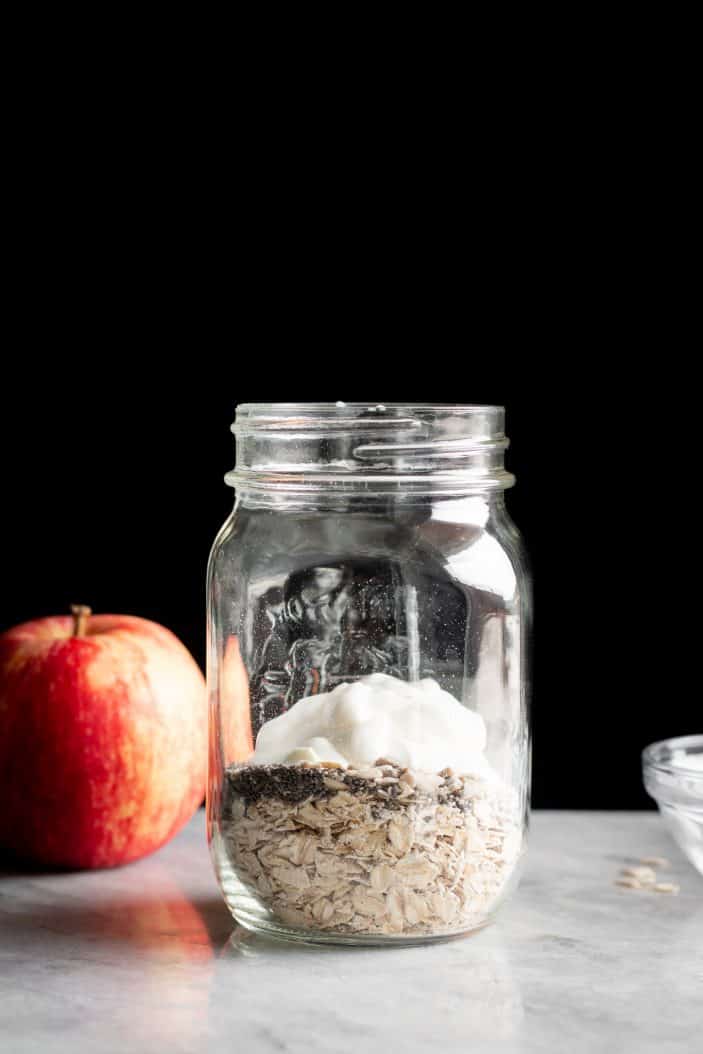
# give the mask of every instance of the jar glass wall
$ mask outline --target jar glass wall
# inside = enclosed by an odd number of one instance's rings
[[[388,405],[272,404],[239,407],[234,428],[238,441],[235,508],[214,542],[208,573],[208,669],[210,712],[208,827],[212,856],[223,894],[235,918],[249,928],[290,938],[351,943],[419,942],[457,935],[484,925],[515,884],[525,848],[529,796],[528,645],[530,611],[529,588],[519,536],[506,511],[503,492],[513,479],[503,468],[504,437],[502,408]]]

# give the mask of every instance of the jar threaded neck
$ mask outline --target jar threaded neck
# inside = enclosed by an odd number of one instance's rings
[[[402,403],[274,403],[238,405],[232,430],[237,439],[237,466],[224,479],[239,489],[272,489],[288,492],[304,492],[330,488],[371,493],[408,491],[416,493],[464,493],[502,490],[514,484],[514,478],[503,466],[504,453],[509,443],[504,431],[504,408],[497,406],[461,405],[433,405]]]

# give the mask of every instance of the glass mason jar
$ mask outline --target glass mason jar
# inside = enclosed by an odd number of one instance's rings
[[[506,511],[503,492],[514,480],[504,469],[504,411],[501,407],[341,404],[240,404],[236,413],[237,467],[225,478],[237,489],[234,510],[215,539],[208,570],[208,671],[210,718],[208,828],[212,857],[223,895],[235,919],[249,929],[292,939],[346,943],[419,943],[462,934],[485,924],[516,883],[526,841],[530,772],[528,693],[529,584],[519,535]]]

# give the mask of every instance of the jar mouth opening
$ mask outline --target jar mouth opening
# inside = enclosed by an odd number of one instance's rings
[[[346,409],[374,410],[391,408],[395,410],[406,408],[413,411],[419,410],[465,412],[503,412],[505,407],[495,404],[472,404],[407,402],[340,401],[336,402],[261,402],[237,404],[237,412],[249,412],[257,410],[278,411],[288,411],[292,409],[304,411],[333,411]]]
[[[498,437],[503,435],[504,407],[498,405],[391,402],[339,402],[335,403],[327,402],[307,402],[243,403],[236,406],[236,419],[231,429],[235,434],[266,429],[299,429],[305,427],[330,428],[351,427],[365,428],[386,425],[397,429],[406,423],[408,427],[419,427],[424,423],[438,419],[455,421],[455,428],[463,420],[473,433]]]

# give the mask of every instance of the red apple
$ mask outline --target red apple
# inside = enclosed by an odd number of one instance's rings
[[[173,633],[153,622],[133,616],[90,615],[89,609],[74,608],[74,616],[44,618],[19,625],[0,635],[0,846],[42,864],[81,868],[111,867],[143,857],[165,843],[187,822],[203,799],[206,773],[207,709],[204,677],[191,655]]]

